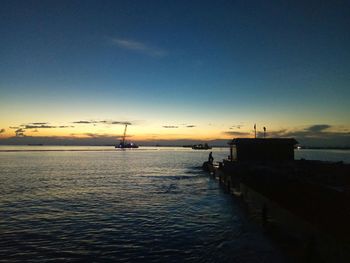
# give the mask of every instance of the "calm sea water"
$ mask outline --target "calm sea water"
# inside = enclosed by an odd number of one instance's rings
[[[183,148],[144,148],[122,151],[108,147],[24,146],[0,146],[0,261],[9,262],[38,261],[157,262],[286,262],[287,257],[274,242],[269,239],[256,224],[248,219],[242,211],[240,202],[226,193],[219,187],[218,183],[201,170],[201,164],[208,158],[208,151],[195,151]],[[296,158],[318,159],[350,162],[350,151],[321,151],[303,150],[296,152]],[[213,154],[216,162],[227,156],[228,149],[214,149]]]

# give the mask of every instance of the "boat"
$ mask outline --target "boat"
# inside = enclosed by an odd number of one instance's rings
[[[206,143],[204,145],[202,144],[197,144],[192,146],[192,149],[197,150],[207,150],[213,148],[211,147]]]
[[[114,147],[116,148],[123,149],[127,149],[138,148],[140,147],[136,144],[132,142],[127,142],[126,139],[126,133],[128,124],[125,124],[125,127],[123,137],[119,144]]]
[[[132,143],[123,143],[121,140],[120,144],[115,146],[115,148],[123,148],[121,149],[128,148],[138,148],[140,147],[136,144],[131,142]]]

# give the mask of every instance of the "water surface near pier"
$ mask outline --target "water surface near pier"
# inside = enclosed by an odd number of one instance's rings
[[[285,262],[286,257],[276,244],[263,234],[261,229],[244,216],[239,201],[224,192],[214,180],[201,170],[201,163],[208,158],[208,151],[195,151],[183,148],[145,148],[123,151],[107,147],[48,147],[50,151],[45,151],[46,146],[28,147],[10,147],[0,146],[0,229],[1,233],[0,246],[0,260],[21,262],[50,260],[61,261],[75,261],[86,260],[93,261],[178,262],[184,261],[199,262]],[[216,162],[227,156],[228,149],[214,149],[213,154]],[[339,158],[332,155],[328,154],[329,159]]]

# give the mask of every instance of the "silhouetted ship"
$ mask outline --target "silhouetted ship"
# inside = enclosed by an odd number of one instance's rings
[[[125,137],[126,139],[127,124],[125,124],[125,126],[123,138],[118,145],[115,146],[115,148],[126,149],[138,148],[140,147],[136,144],[131,142],[126,142]]]
[[[207,150],[213,148],[211,147],[206,143],[204,145],[202,144],[193,145],[192,148],[192,149],[197,150]]]
[[[126,143],[121,141],[120,144],[115,146],[115,148],[138,148],[140,147],[136,144],[132,143]]]

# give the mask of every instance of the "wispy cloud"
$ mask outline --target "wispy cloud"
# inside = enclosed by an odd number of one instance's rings
[[[280,137],[289,138],[295,138],[300,144],[310,146],[329,146],[331,147],[336,146],[343,147],[345,146],[350,147],[350,132],[349,128],[341,128],[337,126],[333,126],[328,124],[315,124],[303,128],[295,129],[289,129],[271,130],[267,129],[266,133],[266,137],[271,138],[282,138]],[[237,131],[224,131],[223,134],[234,137],[252,137],[253,133]],[[258,130],[257,137],[261,138],[264,136],[264,132]]]
[[[90,124],[95,122],[80,120],[82,121],[76,121],[72,123],[79,124]]]
[[[116,135],[108,134],[92,133],[85,133],[83,134],[73,134],[74,136],[78,135],[76,136],[86,136],[91,138],[95,138],[114,139],[114,140],[119,138],[120,136],[121,138],[121,135],[117,135],[116,137]],[[126,137],[132,137],[131,135],[127,135]]]
[[[20,128],[15,131],[16,137],[24,137],[25,136],[24,132],[25,134],[25,130],[21,128]]]
[[[19,126],[11,126],[8,128],[16,130],[15,131],[16,137],[23,137],[25,136],[25,132],[30,129],[33,131],[31,132],[38,132],[38,129],[56,129],[69,128],[73,128],[76,126],[61,125],[55,126],[57,125],[49,125],[49,123],[47,122],[35,122],[33,123],[23,124]]]
[[[107,124],[110,124],[114,125],[118,124],[127,125],[132,125],[132,123],[130,122],[116,121],[110,121],[112,122],[107,122]]]
[[[303,145],[312,146],[327,146],[334,147],[332,146],[345,147],[343,146],[350,147],[350,129],[340,129],[335,126],[324,124],[318,124],[316,125],[309,126],[302,129],[290,130],[285,129],[272,131],[267,130],[267,137],[291,137],[296,138],[299,143]],[[259,131],[258,136],[262,138],[263,133]]]
[[[131,125],[134,123],[127,121],[122,121],[106,120],[89,120],[91,121],[83,120],[78,120],[80,121],[75,121],[72,123],[77,124],[101,124],[118,125]]]
[[[26,136],[25,134],[29,129],[32,132],[38,133],[41,129],[61,129],[70,128],[74,128],[77,126],[69,125],[52,125],[48,122],[35,122],[31,123],[28,123],[22,124],[18,126],[11,126],[8,128],[15,130],[16,137],[22,137]],[[79,120],[72,123],[77,124],[90,124],[94,125],[94,126],[98,124],[105,125],[131,125],[134,123],[127,121],[126,121],[104,120]],[[1,133],[5,132],[5,130],[2,132],[0,132]]]
[[[350,134],[349,130],[338,131],[335,129],[330,130],[331,128],[335,128],[331,125],[325,124],[315,124],[317,125],[313,125],[303,128],[305,129],[293,130],[289,130],[285,129],[274,131],[268,131],[267,129],[267,135],[270,137],[287,137],[308,138],[323,138],[331,136],[350,136]],[[258,136],[262,136],[264,132],[258,132]]]
[[[24,124],[20,125],[20,127],[20,128],[25,129],[47,129],[64,128],[74,128],[74,126],[62,125],[49,125],[49,123],[47,122],[36,122],[38,123],[34,123]],[[19,127],[9,127],[12,129],[18,129]]]
[[[163,57],[167,55],[167,53],[165,50],[152,46],[149,45],[145,43],[132,40],[128,39],[114,38],[112,40],[113,44],[119,47],[119,48],[126,49],[128,50],[137,52],[151,56],[158,57]]]
[[[247,132],[230,131],[225,131],[224,133],[223,131],[223,134],[231,136],[248,136],[251,134]]]
[[[330,128],[332,127],[331,125],[323,124],[316,124],[318,125],[313,125],[309,127],[308,126],[305,130],[307,131],[316,133],[325,131],[325,130]]]
[[[46,125],[49,123],[47,122],[33,122],[35,123],[31,123],[29,124],[36,125]]]
[[[242,121],[237,124],[231,124],[233,125],[229,128],[230,130],[237,129],[241,129],[244,125],[245,127],[245,122]]]
[[[5,129],[0,129],[0,134],[5,132]]]
[[[238,125],[234,125],[228,129],[239,129],[245,125],[240,124]]]
[[[182,128],[180,127],[189,128],[194,128],[197,126],[193,124],[189,124],[183,123],[182,124],[166,125],[161,126],[164,128],[171,129]]]
[[[20,126],[24,129],[46,129],[63,128],[74,128],[74,126],[70,126],[62,125],[58,126],[48,125],[35,125],[29,124],[25,124]]]
[[[303,129],[295,130],[288,130],[284,129],[275,131],[271,131],[267,130],[267,137],[294,137],[298,140],[307,141],[311,139],[321,141],[319,142],[330,140],[336,140],[334,139],[340,140],[346,145],[350,145],[350,131],[345,129],[346,130],[337,130],[335,126],[324,124],[318,124],[307,127]],[[263,136],[263,132],[258,132],[258,136],[261,137]]]

